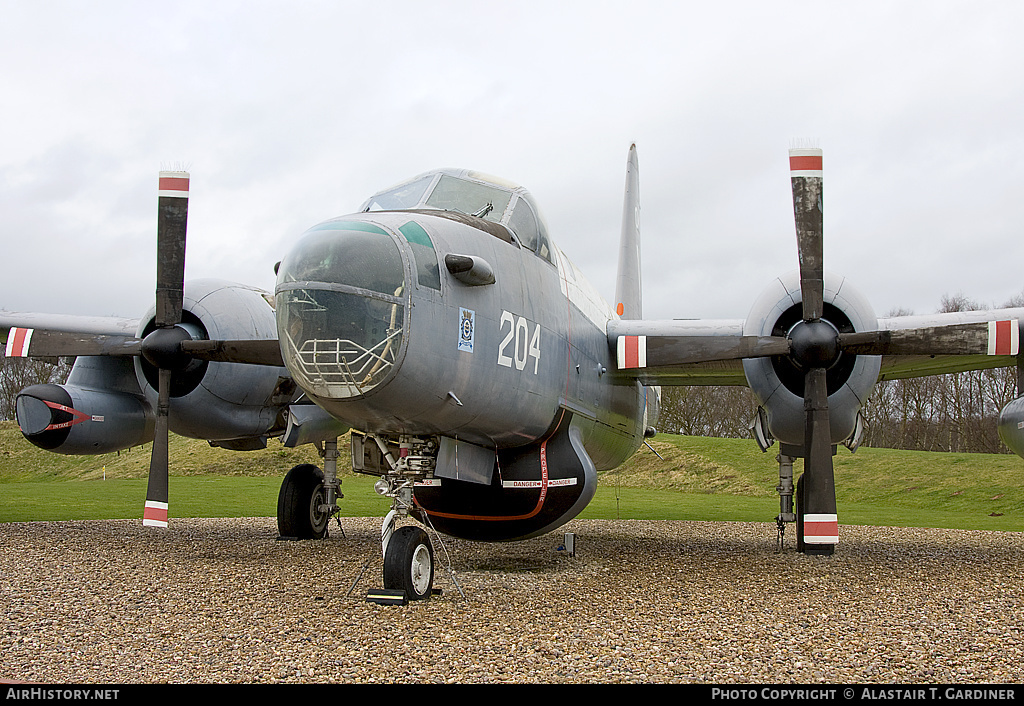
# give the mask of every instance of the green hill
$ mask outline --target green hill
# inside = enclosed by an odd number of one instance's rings
[[[14,421],[1,421],[0,426],[0,483],[73,480],[120,479],[146,478],[148,474],[151,448],[151,443],[116,453],[94,456],[67,456],[42,450],[26,441]],[[282,477],[292,466],[302,463],[319,463],[318,453],[311,445],[289,450],[273,439],[267,449],[255,452],[240,452],[211,447],[207,442],[180,437],[172,434],[169,443],[169,462],[172,475],[273,476]],[[347,457],[348,451],[346,436],[343,457]]]
[[[936,453],[864,448],[853,454],[842,448],[835,458],[837,495],[841,523],[1024,530],[1024,459],[1010,455]],[[600,474],[598,495],[583,517],[643,517],[656,519],[769,520],[778,512],[776,449],[762,454],[750,440],[660,435],[620,468]],[[43,451],[26,442],[13,422],[0,422],[0,521],[65,518],[134,517],[139,515],[149,463],[150,445],[101,456],[64,456]],[[287,449],[274,439],[260,452],[236,452],[211,447],[205,442],[172,436],[170,446],[171,486],[173,516],[273,516],[276,511],[276,495],[282,478],[294,464],[321,462],[314,448]],[[385,514],[387,502],[372,493],[373,478],[345,471],[343,475],[343,512],[350,516]],[[341,467],[347,468],[348,438],[342,440]],[[97,481],[105,478],[109,483],[78,483],[72,481]],[[799,476],[802,464],[798,459],[794,471]]]

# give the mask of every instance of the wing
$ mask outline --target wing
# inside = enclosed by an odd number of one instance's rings
[[[56,314],[20,313],[0,310],[0,340],[12,346],[10,333],[12,329],[19,329],[23,331],[38,330],[56,332],[85,337],[97,336],[134,337],[139,325],[139,319],[108,317],[79,316]],[[16,350],[26,350],[24,337]],[[9,350],[6,355],[12,355]]]

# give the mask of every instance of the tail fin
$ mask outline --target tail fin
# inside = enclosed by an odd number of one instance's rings
[[[615,298],[616,302],[616,311],[622,319],[642,319],[641,275],[640,266],[640,221],[639,172],[636,148],[635,143],[630,149],[628,157],[621,233]]]

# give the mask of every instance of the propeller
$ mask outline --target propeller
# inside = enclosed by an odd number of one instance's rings
[[[87,334],[20,328],[12,328],[9,334],[8,355],[16,357],[141,356],[157,369],[157,403],[155,413],[154,435],[143,521],[146,526],[166,527],[168,523],[168,469],[169,413],[172,381],[176,372],[184,370],[193,359],[275,366],[283,366],[278,340],[194,340],[189,332],[182,327],[184,303],[184,272],[190,175],[186,172],[163,171],[159,175],[157,242],[157,275],[154,329],[143,338],[123,335]]]

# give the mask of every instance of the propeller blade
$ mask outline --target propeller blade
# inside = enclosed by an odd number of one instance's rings
[[[189,174],[184,172],[161,171],[159,175],[156,311],[155,322],[158,327],[165,328],[180,323],[182,315],[189,181]]]
[[[6,353],[7,357],[45,357],[110,356],[131,356],[138,355],[141,349],[141,340],[131,336],[75,333],[13,327],[8,335]]]
[[[804,458],[804,473],[802,478],[803,494],[801,507],[802,539],[805,553],[832,554],[838,539],[837,512],[826,378],[826,368],[809,369],[805,375],[805,410],[806,416]]]
[[[823,311],[823,221],[822,198],[822,151],[818,149],[790,149],[791,180],[798,249],[803,316],[804,321],[814,321],[821,318]]]
[[[189,173],[163,171],[159,173],[157,245],[157,275],[155,323],[158,328],[169,331],[181,322],[182,317],[189,178]],[[168,514],[168,482],[169,404],[172,370],[160,366],[158,381],[158,400],[155,418],[154,437],[143,522],[147,526],[167,527]]]
[[[167,369],[159,369],[158,400],[155,421],[154,436],[143,521],[144,526],[168,527],[168,457],[169,431],[168,418],[171,378],[172,372]]]
[[[269,340],[186,340],[181,343],[181,350],[193,358],[209,361],[229,362],[271,366],[284,366],[278,339]]]
[[[11,327],[6,344],[6,357],[47,358],[90,356],[132,357],[144,354],[144,341],[133,336],[78,333]],[[229,362],[280,367],[284,365],[277,340],[198,340],[186,339],[179,342],[173,355],[184,354],[189,357],[209,361]]]
[[[1017,355],[1019,351],[1019,328],[1017,320],[1005,320],[908,329],[839,334],[839,345],[843,352],[866,355]]]
[[[676,366],[693,363],[763,357],[789,354],[791,347],[789,339],[782,337],[760,336],[658,336],[624,335],[617,338],[617,366],[619,370],[652,367]]]

